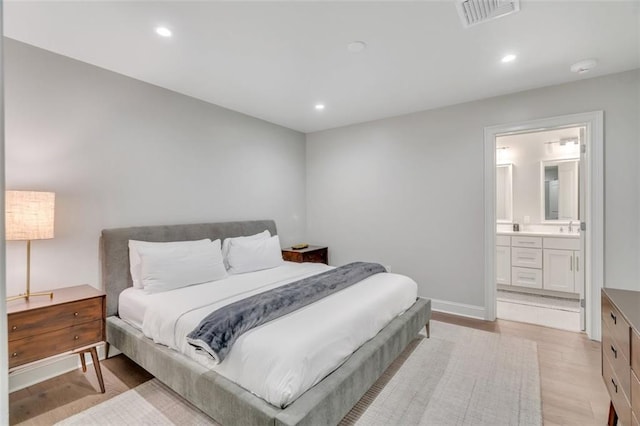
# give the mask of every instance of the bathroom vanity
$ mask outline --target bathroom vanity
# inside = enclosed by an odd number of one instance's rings
[[[578,294],[582,293],[584,278],[584,270],[580,252],[580,239],[578,234],[572,233],[516,232],[498,232],[496,238],[496,270],[497,284],[515,289],[535,289],[544,291]]]

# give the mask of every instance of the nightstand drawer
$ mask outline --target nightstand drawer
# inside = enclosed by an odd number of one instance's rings
[[[624,357],[630,365],[630,327],[621,314],[613,305],[607,297],[602,297],[602,320],[606,325],[611,334],[613,339],[617,344],[620,349],[620,352]],[[604,326],[602,332],[606,332]]]
[[[328,264],[328,248],[319,246],[311,246],[300,250],[296,250],[289,248],[282,250],[282,256],[285,261],[297,262],[301,263],[303,262],[322,263]]]
[[[104,340],[103,331],[103,323],[102,318],[98,320],[74,326],[53,331],[49,333],[36,335],[32,337],[27,337],[22,339],[10,341],[8,346],[9,364],[9,368],[46,358],[50,356],[63,353],[75,349],[100,342]]]
[[[53,306],[14,313],[9,315],[8,320],[8,333],[9,341],[18,340],[36,334],[44,334],[50,336],[50,332],[80,324],[101,319],[103,314],[103,299],[99,297]]]

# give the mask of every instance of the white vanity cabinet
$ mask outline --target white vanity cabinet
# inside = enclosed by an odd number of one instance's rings
[[[543,285],[542,268],[543,261],[542,256],[542,238],[529,236],[513,236],[511,239],[511,264],[512,268],[511,273],[511,284],[517,286],[541,289]]]
[[[580,259],[580,241],[578,238],[574,239],[558,238],[544,238],[543,257],[544,268],[543,271],[543,288],[549,290],[576,293],[582,292],[582,279]]]
[[[582,293],[584,276],[580,256],[580,240],[578,236],[554,237],[530,235],[512,235],[497,234],[496,239],[496,280],[497,284],[568,293]]]
[[[498,235],[496,238],[496,279],[498,284],[507,285],[511,285],[511,241],[510,237]]]

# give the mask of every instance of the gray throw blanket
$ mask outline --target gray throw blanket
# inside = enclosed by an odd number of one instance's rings
[[[237,339],[244,333],[256,327],[294,311],[350,286],[374,274],[385,272],[384,267],[375,263],[355,262],[278,287],[235,302],[216,310],[203,319],[199,325],[187,336],[188,343],[207,353],[218,362],[222,362]]]

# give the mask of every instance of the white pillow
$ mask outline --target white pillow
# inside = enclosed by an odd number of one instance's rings
[[[206,244],[195,245],[151,246],[137,247],[141,260],[141,276],[145,293],[156,293],[207,282],[219,280],[228,276],[222,258],[220,239]]]
[[[248,236],[235,237],[231,238],[227,238],[223,241],[222,246],[222,252],[226,268],[229,269],[228,259],[227,261],[229,251],[229,247],[232,241],[260,240],[267,239],[271,237],[269,230],[262,231],[263,232]]]
[[[274,236],[267,239],[253,239],[234,240],[230,242],[227,258],[229,265],[229,273],[233,274],[237,274],[267,269],[279,266],[284,263],[278,236]]]
[[[166,247],[164,248],[187,246],[208,244],[211,243],[211,239],[201,239],[203,240],[189,241],[163,242],[152,242],[133,240],[129,240],[128,246],[129,248],[130,271],[133,283],[133,287],[143,289],[141,273],[141,260],[139,252],[139,248],[148,247]]]

